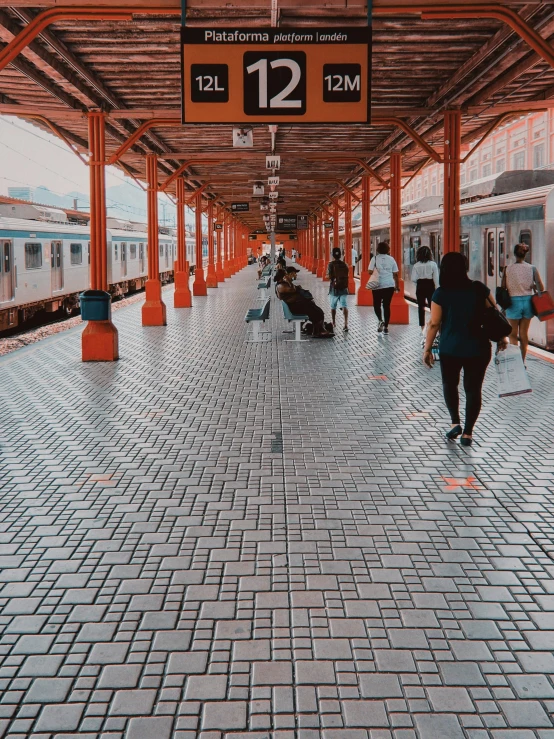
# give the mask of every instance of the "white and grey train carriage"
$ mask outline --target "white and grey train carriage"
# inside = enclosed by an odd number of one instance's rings
[[[89,287],[90,253],[90,232],[88,226],[68,223],[65,212],[42,208],[38,206],[0,205],[0,332],[24,322],[41,309],[49,312],[62,311],[69,315],[78,307],[79,293]],[[143,225],[108,219],[107,226],[109,290],[113,296],[123,295],[142,288],[147,278],[147,236]],[[173,267],[176,254],[176,233],[169,229],[161,229],[159,236],[160,262],[160,279],[165,283],[173,280]],[[194,266],[194,239],[187,237],[187,259]]]
[[[486,283],[493,292],[501,283],[504,268],[514,261],[513,246],[522,241],[531,247],[527,258],[538,268],[547,289],[554,289],[554,172],[546,170],[522,170],[508,172],[475,182],[461,189],[461,197],[467,201],[461,205],[460,248],[468,259],[471,278]],[[415,299],[415,287],[411,280],[411,273],[418,246],[425,245],[430,247],[435,259],[439,262],[442,254],[443,210],[437,206],[441,199],[436,199],[435,209],[409,213],[402,217],[403,263],[403,274],[406,296]],[[533,344],[554,351],[554,321],[540,322],[533,318],[530,329],[530,339]],[[388,219],[373,219],[371,231],[371,245],[373,254],[378,243],[389,239],[390,231]],[[355,238],[360,238],[360,229],[356,228]],[[432,199],[426,198],[427,206]]]

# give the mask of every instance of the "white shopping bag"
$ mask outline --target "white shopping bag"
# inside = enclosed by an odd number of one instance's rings
[[[495,356],[495,364],[497,372],[498,386],[498,392],[499,398],[523,394],[533,392],[530,383],[523,361],[519,347],[509,344],[505,350],[498,352]]]

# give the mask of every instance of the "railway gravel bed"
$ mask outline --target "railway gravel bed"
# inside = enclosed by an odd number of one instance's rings
[[[0,338],[0,356],[6,355],[24,347],[42,340],[51,336],[65,331],[78,325],[83,322],[80,315],[79,315],[68,319],[55,322],[22,332],[21,334],[4,338]],[[112,311],[116,311],[140,301],[144,299],[144,292],[143,290],[112,304]],[[171,284],[162,289],[165,291],[173,287]]]

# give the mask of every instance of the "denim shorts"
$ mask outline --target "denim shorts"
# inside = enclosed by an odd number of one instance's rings
[[[511,299],[511,306],[505,310],[506,317],[511,320],[530,319],[534,316],[533,310],[532,309],[531,296],[513,296]]]
[[[330,292],[330,304],[331,310],[336,310],[338,306],[342,309],[347,309],[347,300],[348,290],[341,290],[339,295],[335,295],[333,291]]]

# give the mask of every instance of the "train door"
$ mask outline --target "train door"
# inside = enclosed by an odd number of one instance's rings
[[[498,228],[487,228],[484,233],[484,241],[486,277],[486,284],[494,294],[496,287],[500,285],[502,280],[503,271],[506,264],[506,246],[505,233],[504,229]]]
[[[430,248],[432,253],[432,257],[435,262],[439,265],[442,257],[442,234],[438,231],[430,232]]]
[[[166,242],[165,247],[165,266],[167,270],[169,267],[169,246]]]
[[[127,245],[124,241],[121,244],[121,274],[123,277],[127,275]]]
[[[139,243],[139,254],[140,270],[140,274],[144,273],[145,269],[145,256],[144,243]]]
[[[58,291],[63,289],[63,245],[61,241],[55,241],[51,243],[51,280],[52,292]]]
[[[1,260],[0,269],[0,303],[7,302],[13,300],[14,296],[13,258],[13,249],[11,241],[4,241],[0,240],[0,256]]]

